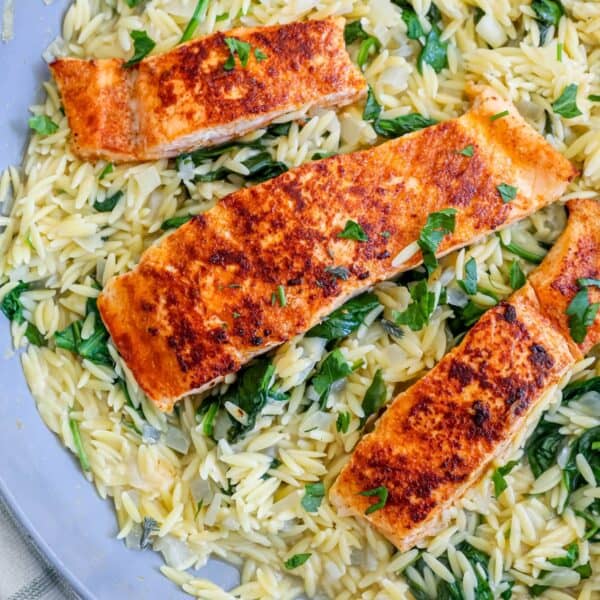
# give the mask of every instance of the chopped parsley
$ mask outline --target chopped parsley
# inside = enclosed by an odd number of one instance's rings
[[[492,121],[492,122],[505,117],[509,115],[510,114],[508,110],[504,110],[504,111],[497,113],[491,116],[490,117],[490,121]]]
[[[404,311],[392,311],[392,315],[397,325],[407,325],[412,331],[419,331],[427,324],[436,307],[436,298],[435,293],[429,291],[426,280],[421,280],[409,289],[412,301]]]
[[[312,380],[312,384],[318,396],[319,406],[322,411],[326,408],[328,398],[333,384],[345,378],[353,372],[353,366],[348,363],[339,349],[335,349],[329,354],[326,357],[322,363],[319,370]]]
[[[115,207],[124,194],[122,191],[116,191],[112,196],[107,196],[104,200],[100,201],[98,200],[94,201],[93,206],[94,209],[99,212],[111,212]]]
[[[428,273],[431,274],[437,267],[438,263],[435,254],[445,235],[454,232],[455,224],[456,209],[449,208],[428,214],[426,223],[421,232],[419,237],[418,244],[422,251],[423,257],[423,261]]]
[[[193,215],[181,215],[183,216],[173,217],[164,221],[161,225],[162,230],[174,229],[179,227],[191,220],[193,217]]]
[[[349,278],[350,274],[349,270],[343,266],[329,266],[324,270],[335,278],[345,281]]]
[[[209,0],[198,0],[197,4],[190,20],[186,27],[180,40],[180,44],[189,41],[193,36],[197,28],[201,21],[205,18]]]
[[[274,161],[269,152],[263,151],[241,162],[250,172],[245,176],[248,181],[259,182],[265,181],[286,172],[288,168],[286,164],[280,161]],[[230,174],[238,174],[223,166],[202,175],[197,175],[193,178],[195,182],[211,182],[223,179]]]
[[[495,497],[498,498],[502,493],[508,486],[508,485],[504,477],[511,472],[514,467],[518,464],[518,461],[511,461],[505,465],[498,468],[494,471],[492,475],[492,479],[494,486]]]
[[[135,30],[131,31],[130,35],[134,43],[134,54],[131,59],[124,63],[124,68],[130,68],[137,64],[153,50],[156,44],[148,35],[144,30]]]
[[[477,280],[478,282],[477,265],[475,260],[472,256],[465,265],[465,278],[462,280],[458,280],[457,282],[467,295],[472,295],[476,294],[477,290]]]
[[[579,109],[576,102],[578,87],[576,84],[570,84],[565,87],[560,96],[551,104],[554,113],[558,114],[565,118],[573,118],[583,114]]]
[[[235,56],[238,56],[242,68],[246,67],[249,60],[251,45],[248,43],[232,37],[225,37],[224,41],[228,48],[230,53],[230,55],[222,68],[227,71],[232,71],[235,67]]]
[[[30,118],[28,122],[30,129],[42,136],[47,136],[53,134],[58,131],[59,127],[51,118],[46,115],[35,115]]]
[[[99,180],[103,180],[103,179],[114,171],[114,167],[113,163],[108,163],[103,169],[100,173],[98,178]]]
[[[364,415],[360,421],[360,427],[363,427],[370,416],[377,413],[381,407],[385,404],[387,397],[387,392],[385,384],[383,380],[382,371],[383,370],[379,369],[376,372],[370,385],[366,392],[361,405]]]
[[[516,187],[510,185],[505,183],[501,183],[496,188],[500,195],[504,203],[508,203],[515,199],[518,191]]]
[[[344,229],[339,233],[337,235],[338,238],[350,239],[362,242],[366,242],[370,239],[360,224],[352,220],[347,220]]]
[[[323,483],[320,482],[312,484],[305,484],[305,493],[301,501],[302,507],[308,512],[312,513],[317,512],[325,495],[325,488]]]
[[[302,553],[291,556],[292,557],[285,561],[284,565],[286,569],[291,570],[296,568],[302,565],[311,557],[312,553]]]
[[[582,343],[585,339],[588,329],[593,323],[600,307],[600,303],[590,304],[587,286],[583,286],[574,297],[567,308],[566,313],[569,317],[569,325],[571,336],[576,343]]]
[[[334,340],[346,337],[358,329],[368,314],[381,305],[375,293],[365,293],[353,298],[334,311],[320,323],[309,330],[306,335],[309,337],[322,337],[328,340]]]
[[[389,493],[387,488],[384,486],[380,486],[378,487],[360,492],[359,495],[369,497],[377,497],[378,501],[370,506],[365,510],[365,514],[368,515],[379,510],[383,509],[386,505],[388,498]]]
[[[336,431],[343,433],[347,433],[350,424],[351,416],[349,412],[340,412],[336,420]]]
[[[468,145],[458,152],[458,154],[471,158],[474,154],[474,146],[470,144],[471,145]]]
[[[509,279],[510,285],[513,290],[517,290],[521,288],[526,282],[526,278],[517,260],[513,260],[510,268],[509,275]]]

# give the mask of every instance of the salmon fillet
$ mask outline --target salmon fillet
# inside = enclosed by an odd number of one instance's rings
[[[600,217],[600,203],[588,200],[570,201],[568,226],[552,250],[524,287],[498,306],[488,311],[467,334],[461,344],[442,359],[440,363],[413,386],[395,398],[372,432],[361,440],[330,491],[329,498],[340,514],[364,517],[403,552],[427,536],[436,534],[443,526],[444,514],[504,451],[523,428],[528,416],[542,398],[600,337],[600,316],[590,328],[584,343],[578,346],[571,338],[562,314],[579,289],[577,282],[580,277],[596,277],[600,271],[600,235],[592,230]],[[388,499],[383,509],[364,515],[374,500],[359,493],[382,486],[388,490]]]
[[[470,111],[463,116],[366,150],[309,163],[255,187],[242,189],[224,198],[214,209],[196,217],[144,253],[136,269],[110,281],[98,299],[99,310],[117,348],[145,393],[159,408],[168,412],[179,397],[211,387],[258,355],[309,329],[346,300],[380,281],[417,266],[423,259],[419,250],[402,262],[393,259],[417,239],[430,213],[448,208],[457,209],[455,230],[439,245],[438,256],[452,251],[536,211],[559,197],[575,173],[574,167],[529,127],[513,107],[488,89],[481,92]],[[338,237],[349,219],[358,222],[369,238],[363,242]],[[496,187],[503,182],[519,188],[516,199],[504,203]],[[287,303],[272,302],[272,294],[283,286]],[[345,281],[327,270],[335,266],[348,269]],[[458,151],[472,144],[475,153],[469,159]],[[507,117],[494,120],[489,117],[507,110]]]
[[[158,159],[173,156],[198,147],[218,144],[257,129],[289,113],[308,107],[340,106],[354,102],[366,94],[367,85],[359,70],[351,61],[345,48],[343,19],[327,19],[257,28],[241,28],[213,34],[179,46],[167,53],[150,57],[128,69],[120,59],[84,60],[72,58],[59,59],[49,65],[59,89],[72,133],[72,150],[83,159],[103,159],[115,162]],[[250,44],[251,50],[247,66],[243,67],[237,54],[233,70],[225,70],[224,66],[230,54],[224,38],[233,38]]]

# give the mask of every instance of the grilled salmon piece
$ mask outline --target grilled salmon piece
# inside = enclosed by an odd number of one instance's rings
[[[467,334],[461,344],[450,352],[439,364],[413,386],[395,398],[372,432],[362,439],[330,491],[329,498],[341,514],[365,517],[401,550],[407,550],[427,536],[436,534],[443,526],[444,511],[461,498],[468,487],[475,483],[495,458],[500,457],[516,435],[523,430],[527,417],[546,393],[600,338],[600,317],[596,317],[583,344],[574,344],[563,312],[579,289],[578,278],[597,277],[600,272],[600,236],[593,227],[600,217],[600,203],[589,200],[570,201],[568,226],[539,268],[532,274],[528,283],[507,301],[488,311]],[[383,486],[388,490],[388,499],[383,509],[364,515],[374,499],[360,493]]]
[[[313,326],[345,301],[376,283],[418,265],[423,259],[419,250],[401,262],[393,259],[417,239],[430,213],[449,208],[457,209],[455,230],[438,246],[440,256],[536,211],[559,197],[576,170],[526,124],[513,107],[486,89],[476,98],[473,108],[463,116],[366,150],[310,163],[254,187],[242,189],[224,198],[217,206],[189,222],[143,254],[138,268],[109,282],[98,300],[99,309],[118,349],[145,393],[166,412],[184,395],[209,388],[253,358]],[[349,219],[359,223],[369,239],[363,242],[339,237]],[[515,200],[504,202],[496,187],[504,182],[519,188]],[[286,296],[285,306],[271,298],[281,285]],[[472,144],[474,155],[468,158],[458,151]],[[343,267],[346,279],[331,272],[331,267]],[[489,117],[507,110],[507,117],[493,120]]]
[[[103,159],[115,162],[158,159],[173,156],[198,147],[218,144],[262,127],[274,120],[306,107],[340,106],[354,102],[366,94],[366,83],[358,68],[352,63],[345,48],[343,19],[326,19],[257,28],[241,28],[213,34],[179,46],[167,53],[150,57],[127,69],[121,59],[84,60],[71,58],[57,59],[50,67],[59,89],[72,133],[72,150],[83,159]],[[225,38],[233,38],[250,45],[249,61],[244,68],[236,54],[234,69],[224,69],[230,54]]]
[[[577,280],[584,278],[600,279],[600,204],[597,200],[581,199],[571,201],[567,204],[569,212],[569,219],[566,229],[546,257],[542,268],[536,270],[530,276],[529,281],[535,290],[545,313],[566,338],[571,339],[569,317],[566,313],[568,306],[581,288]],[[587,334],[583,342],[577,345],[584,355],[600,341],[600,316],[587,329]],[[600,303],[600,288],[591,285],[588,289],[589,303]]]

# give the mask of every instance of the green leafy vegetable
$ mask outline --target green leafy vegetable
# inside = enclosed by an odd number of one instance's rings
[[[115,207],[124,194],[123,192],[119,190],[111,196],[107,196],[103,201],[96,200],[93,204],[93,208],[99,212],[111,212]]]
[[[214,438],[214,422],[220,406],[220,398],[210,398],[212,399],[207,399],[201,403],[196,412],[196,421],[201,425],[203,434],[208,437]]]
[[[89,472],[91,468],[85,449],[82,442],[81,437],[78,420],[77,422],[74,418],[69,418],[69,426],[72,434],[74,446],[82,468],[85,472]]]
[[[130,8],[133,8],[139,5],[146,0],[125,0],[127,4]]]
[[[547,34],[551,26],[557,27],[561,17],[564,13],[564,9],[559,1],[551,0],[533,0],[531,6],[535,13],[536,13],[538,25],[540,30],[540,38],[541,44],[544,44],[546,40]]]
[[[530,467],[535,477],[538,478],[554,464],[562,441],[565,437],[559,432],[560,425],[546,421],[542,419],[527,442],[525,449]]]
[[[365,293],[361,295],[351,299],[342,306],[334,311],[319,324],[310,329],[306,335],[310,337],[322,337],[328,340],[333,340],[343,338],[349,335],[358,329],[368,314],[380,305],[380,303],[376,295],[372,293]]]
[[[417,66],[420,73],[422,73],[424,63],[429,64],[437,74],[448,65],[447,52],[448,42],[441,42],[441,31],[435,24],[426,36],[426,41],[419,55],[417,62]]]
[[[343,433],[347,433],[350,424],[351,416],[349,412],[342,412],[338,414],[336,422],[336,431]]]
[[[593,286],[596,287],[600,287],[600,279],[592,278],[580,278],[576,281],[581,288]]]
[[[539,264],[544,260],[545,255],[535,253],[522,247],[517,244],[512,242],[508,244],[505,244],[500,236],[501,246],[511,252],[517,256],[534,264]]]
[[[377,38],[367,33],[364,29],[359,21],[355,21],[346,25],[344,31],[345,44],[351,44],[357,41],[361,41],[357,58],[357,63],[361,68],[366,64],[371,48],[379,48],[381,44]]]
[[[164,221],[161,225],[161,229],[165,230],[177,228],[181,226],[189,221],[193,218],[193,215],[182,215],[184,216],[173,217]]]
[[[332,385],[336,382],[345,378],[353,372],[352,366],[348,363],[339,349],[335,349],[328,355],[322,363],[318,372],[312,379],[312,384],[316,392],[319,396],[319,406],[321,410],[325,409]]]
[[[301,501],[302,507],[308,512],[312,513],[317,512],[325,495],[325,488],[323,483],[319,482],[320,483],[308,484],[305,485],[305,493]]]
[[[336,155],[336,152],[321,151],[317,151],[312,155],[311,160],[319,160],[331,157]]]
[[[346,25],[344,31],[344,39],[346,44],[350,44],[356,41],[360,40],[364,40],[368,38],[369,34],[364,30],[360,21],[354,21]]]
[[[436,307],[436,295],[428,289],[426,280],[421,280],[409,289],[412,301],[403,312],[392,311],[392,315],[397,325],[407,325],[412,331],[420,331],[428,322]]]
[[[368,241],[368,236],[360,224],[352,220],[347,220],[344,229],[339,233],[337,235],[338,238],[350,239],[363,242]]]
[[[265,181],[286,172],[289,169],[285,163],[278,161],[274,161],[269,153],[265,151],[257,154],[243,161],[242,164],[249,170],[249,174],[245,176],[248,181],[259,182]],[[218,169],[202,175],[197,175],[193,180],[197,182],[210,182],[222,179],[230,174],[235,173],[226,167],[221,167]]]
[[[450,208],[429,214],[425,225],[420,233],[418,244],[422,251],[423,255],[423,261],[428,273],[431,274],[437,267],[438,263],[435,254],[443,238],[448,234],[454,232],[455,224],[456,209]]]
[[[465,265],[465,279],[461,280],[457,282],[467,295],[472,295],[476,294],[477,290],[477,280],[478,282],[477,266],[476,262],[474,258],[470,258]]]
[[[46,115],[34,115],[29,119],[28,123],[30,128],[37,133],[42,136],[47,136],[52,134],[58,131],[59,127],[51,118]]]
[[[234,442],[238,440],[246,433],[254,428],[256,419],[268,401],[272,400],[281,401],[287,399],[287,395],[283,394],[273,387],[275,368],[268,359],[259,359],[242,371],[234,385],[219,399],[223,405],[227,400],[243,410],[247,417],[245,425],[229,416],[232,423],[227,435],[229,441]]]
[[[570,84],[565,87],[559,98],[554,101],[551,106],[552,106],[554,112],[566,118],[573,118],[583,114],[579,109],[576,102],[578,87],[576,84]]]
[[[182,43],[189,41],[193,36],[197,28],[201,21],[205,18],[209,0],[198,0],[197,4],[190,20],[185,29],[180,41]]]
[[[499,119],[503,118],[509,115],[510,114],[508,110],[506,110],[495,114],[490,117],[490,121],[495,121]]]
[[[566,554],[561,557],[552,558],[547,560],[552,564],[558,566],[566,567],[570,568],[574,566],[577,561],[579,557],[579,547],[577,542],[570,543],[565,549]]]
[[[255,58],[260,62],[266,59],[268,57],[267,56],[263,51],[258,48],[255,48],[254,51]]]
[[[109,335],[102,321],[97,306],[97,302],[95,298],[88,298],[86,305],[86,319],[89,314],[93,314],[94,322],[94,328],[92,333],[85,341],[81,336],[81,332],[85,319],[81,319],[72,323],[67,328],[55,333],[54,339],[57,347],[68,350],[94,363],[110,367],[114,366],[114,362],[108,350],[107,344]]]
[[[600,303],[590,304],[588,291],[587,288],[582,288],[573,298],[565,311],[569,317],[569,324],[571,336],[576,343],[582,343],[585,339],[588,329],[594,322],[597,312],[600,307]]]
[[[593,102],[600,102],[600,95],[588,95],[588,100],[589,100]]]
[[[230,55],[224,65],[224,70],[229,71],[235,69],[235,57],[236,53],[243,69],[247,66],[250,54],[251,46],[250,44],[232,37],[225,37],[224,41],[228,48],[230,53]]]
[[[26,320],[23,313],[23,306],[20,299],[22,293],[30,289],[30,284],[20,281],[18,285],[5,295],[0,304],[0,309],[5,316],[11,321],[15,321],[19,324],[23,324]],[[28,322],[25,332],[26,337],[30,343],[38,347],[45,346],[47,343],[42,334],[34,324]]]
[[[156,44],[147,34],[144,30],[135,30],[131,31],[130,35],[134,43],[134,54],[131,59],[124,63],[124,68],[130,68],[138,63],[153,50]]]
[[[521,288],[526,282],[526,278],[517,260],[513,260],[511,264],[509,275],[510,285],[513,290],[517,290]]]
[[[518,461],[511,461],[503,466],[496,469],[492,475],[492,479],[494,486],[495,496],[497,499],[508,486],[506,481],[505,476],[511,472],[514,467],[518,464]]]
[[[304,564],[310,557],[313,553],[301,553],[299,554],[293,555],[290,559],[286,560],[284,564],[285,568],[289,570],[294,569]]]
[[[379,116],[382,110],[381,105],[377,102],[372,88],[369,84],[368,89],[367,99],[363,113],[362,118],[366,121],[371,121],[376,120]]]
[[[383,509],[386,505],[388,498],[389,493],[387,488],[384,486],[380,486],[378,487],[360,492],[359,495],[369,497],[377,497],[379,501],[371,505],[365,510],[365,514],[368,515],[379,510]]]
[[[402,19],[407,27],[407,38],[415,40],[419,40],[425,36],[425,33],[423,29],[416,13],[413,9],[409,8],[403,8],[402,13]]]
[[[362,69],[366,64],[368,60],[369,55],[371,48],[378,49],[381,45],[378,39],[374,36],[370,36],[361,42],[357,56],[357,62],[358,66]]]
[[[385,404],[387,397],[387,392],[385,384],[383,380],[382,371],[383,370],[379,369],[376,372],[370,385],[366,392],[361,405],[364,415],[360,421],[360,427],[363,427],[370,416],[378,412],[381,407]]]
[[[510,185],[505,183],[502,183],[497,186],[497,189],[504,203],[508,203],[515,199],[518,191],[516,187]]]
[[[103,180],[103,179],[114,171],[114,167],[113,163],[108,163],[103,169],[100,173],[98,178],[99,180]]]
[[[600,425],[586,430],[574,443],[571,447],[569,458],[563,470],[563,481],[568,492],[571,493],[586,483],[586,481],[579,471],[576,462],[577,455],[580,454],[587,460],[594,474],[595,478],[600,478],[600,453],[593,449],[594,444],[600,442]]]
[[[418,113],[412,113],[410,114],[396,117],[392,119],[384,119],[378,118],[373,125],[374,129],[378,135],[388,138],[394,138],[437,124],[436,120],[427,118]]]
[[[324,270],[335,278],[345,281],[348,280],[350,273],[346,267],[342,266],[330,266]]]

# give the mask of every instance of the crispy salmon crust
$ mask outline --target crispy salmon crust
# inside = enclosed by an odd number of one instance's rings
[[[567,227],[540,267],[532,274],[528,283],[507,301],[488,311],[467,334],[461,344],[442,359],[440,363],[413,386],[395,398],[372,432],[361,440],[330,491],[329,498],[341,514],[366,518],[401,550],[406,550],[443,527],[444,511],[460,499],[466,489],[476,481],[495,458],[500,457],[516,435],[523,430],[527,418],[545,395],[583,354],[600,340],[600,315],[589,329],[584,344],[576,345],[571,338],[564,311],[579,288],[577,281],[583,277],[597,277],[600,272],[600,235],[594,230],[600,216],[600,203],[590,200],[577,200],[568,203],[570,216]],[[389,493],[386,507],[367,516],[364,511],[374,502],[372,498],[361,496],[360,492],[385,485]]]
[[[528,215],[560,197],[576,170],[526,124],[513,107],[488,90],[482,91],[466,115],[364,151],[309,163],[255,187],[242,189],[224,198],[216,207],[200,215],[145,252],[137,269],[109,281],[97,303],[117,348],[145,393],[163,410],[169,411],[178,398],[214,385],[259,354],[309,329],[342,303],[377,282],[417,266],[423,260],[419,250],[400,264],[393,259],[418,237],[430,213],[451,207],[457,210],[455,231],[438,247],[440,256]],[[370,238],[365,243],[338,237],[349,219],[358,222]],[[502,182],[516,186],[519,192],[513,202],[504,203],[496,187]],[[271,300],[280,285],[285,289],[286,305]],[[327,270],[337,265],[348,269],[346,281]],[[458,152],[470,144],[475,152],[469,159]],[[511,114],[495,121],[489,117],[505,110]]]
[[[366,81],[346,52],[343,33],[344,23],[342,19],[325,19],[256,28],[241,28],[213,34],[179,46],[167,53],[147,58],[128,70],[121,59],[84,60],[71,58],[57,59],[50,67],[59,89],[72,133],[72,148],[83,159],[106,159],[114,162],[157,159],[174,156],[197,147],[221,143],[266,125],[275,119],[306,107],[340,106],[354,102],[366,94]],[[242,67],[238,56],[233,70],[225,70],[224,66],[230,54],[224,38],[232,38],[251,44],[250,58],[246,67]],[[260,50],[267,58],[257,57],[254,50]]]

